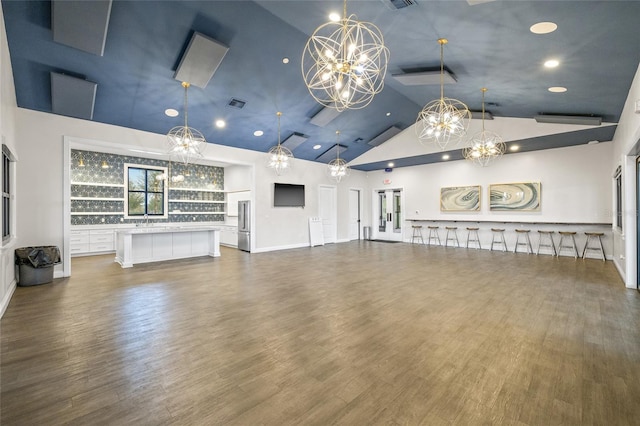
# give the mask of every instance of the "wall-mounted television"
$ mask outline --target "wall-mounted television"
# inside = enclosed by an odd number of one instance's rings
[[[293,184],[274,183],[274,207],[305,207],[305,185]]]

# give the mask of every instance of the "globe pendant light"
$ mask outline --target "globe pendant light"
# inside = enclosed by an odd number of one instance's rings
[[[448,43],[447,39],[442,38],[438,40],[440,47],[440,83],[441,89],[440,94],[440,98],[432,101],[427,104],[418,115],[416,123],[416,130],[420,143],[435,143],[443,150],[450,144],[458,143],[465,136],[471,118],[471,114],[467,106],[461,101],[444,97],[444,64],[443,57],[444,45]]]
[[[474,135],[469,141],[463,152],[464,158],[477,164],[483,167],[487,165],[496,159],[501,157],[506,150],[506,145],[501,137],[497,134],[485,129],[485,121],[484,117],[485,111],[485,98],[486,88],[482,88],[482,131]]]
[[[307,42],[302,57],[302,72],[305,83],[311,95],[321,104],[342,111],[349,109],[358,109],[366,107],[383,88],[389,54],[389,50],[385,47],[382,33],[373,23],[358,21],[355,15],[347,16],[346,0],[344,0],[342,20],[328,22],[318,27]]]
[[[326,170],[329,177],[337,183],[340,183],[342,179],[348,177],[350,173],[350,168],[345,160],[340,158],[339,155],[340,150],[339,139],[340,131],[336,131],[337,138],[336,147],[336,159],[329,162]]]
[[[184,126],[177,126],[171,129],[167,135],[169,148],[168,153],[170,156],[175,157],[186,165],[193,160],[203,157],[202,151],[205,147],[207,142],[201,132],[188,126],[188,97],[187,92],[190,85],[188,82],[183,82],[182,85],[185,89],[184,94]]]
[[[277,112],[278,122],[278,144],[268,151],[267,167],[272,168],[278,176],[286,174],[291,168],[291,161],[293,158],[293,154],[289,149],[281,145],[280,130],[280,118],[283,114],[281,112]]]

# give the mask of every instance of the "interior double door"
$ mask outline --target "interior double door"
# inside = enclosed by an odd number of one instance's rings
[[[376,238],[378,239],[392,241],[402,241],[403,230],[402,229],[403,220],[402,201],[402,189],[390,189],[388,190],[377,190],[377,212],[378,222]]]

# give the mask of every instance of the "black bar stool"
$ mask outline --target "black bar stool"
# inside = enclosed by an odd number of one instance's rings
[[[472,242],[478,243],[476,249],[481,249],[481,244],[479,238],[478,232],[479,228],[477,227],[467,227],[468,234],[467,235],[466,246],[467,250],[469,247],[469,243]]]
[[[412,228],[412,232],[411,243],[413,243],[417,240],[419,239],[420,240],[422,244],[424,244],[424,240],[422,234],[422,226],[420,225],[413,225]]]
[[[531,243],[529,236],[530,230],[519,229],[515,229],[515,231],[517,235],[516,243],[515,244],[514,253],[517,253],[518,247],[520,245],[525,245],[527,250],[528,255],[529,254],[533,254],[533,251]],[[520,243],[520,239],[522,235],[524,240],[525,241],[521,242]]]
[[[428,226],[429,232],[427,242],[428,245],[431,245],[432,240],[437,242],[436,246],[437,245],[441,245],[441,243],[438,232],[439,226]]]
[[[579,256],[579,255],[575,239],[576,232],[570,231],[558,231],[561,237],[558,246],[558,251],[557,256],[560,256],[563,248],[567,248],[573,250],[576,260]],[[571,243],[571,245],[563,245],[566,239],[566,243]]]
[[[493,252],[494,244],[501,245],[502,245],[503,249],[504,252],[508,251],[508,249],[504,236],[504,229],[491,228],[492,234],[491,252],[492,250]]]
[[[557,256],[557,252],[555,244],[553,238],[554,231],[538,230],[539,236],[539,241],[536,253],[538,255],[541,247],[551,247],[553,254],[553,256]],[[543,238],[549,239],[549,244],[543,242]]]
[[[582,257],[584,260],[587,250],[592,250],[599,251],[604,262],[606,258],[601,238],[605,234],[601,232],[585,232],[586,237],[587,235],[587,239],[582,253]],[[594,247],[589,246],[591,240],[597,240],[599,245]]]
[[[445,247],[448,247],[448,241],[455,241],[457,247],[461,247],[457,236],[457,227],[444,227],[446,228]],[[454,233],[452,237],[449,236],[451,232]]]

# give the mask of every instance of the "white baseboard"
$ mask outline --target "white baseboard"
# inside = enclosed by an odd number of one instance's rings
[[[259,253],[275,251],[300,248],[309,247],[310,247],[310,243],[302,243],[298,244],[294,244],[279,246],[256,248],[257,249],[251,251],[251,253]]]
[[[0,303],[0,319],[3,316],[7,308],[13,294],[14,293],[17,286],[15,279],[10,283],[9,290],[8,290]]]
[[[624,283],[627,288],[635,288],[635,284],[634,286],[630,286],[626,279],[626,274],[624,270],[616,258],[613,258],[612,261]]]

